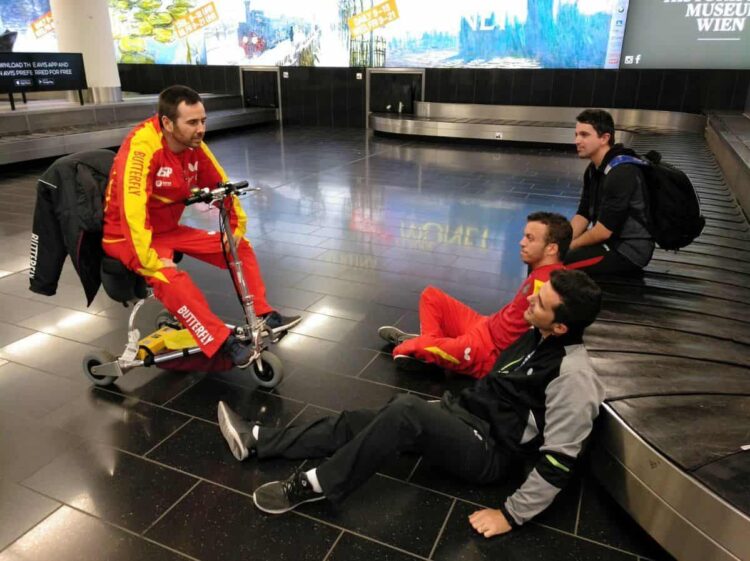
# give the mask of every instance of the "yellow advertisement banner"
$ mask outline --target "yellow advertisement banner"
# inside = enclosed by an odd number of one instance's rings
[[[52,15],[50,11],[47,12],[35,20],[31,22],[31,27],[34,34],[36,38],[39,38],[54,30],[54,27]]]
[[[219,18],[214,2],[210,2],[200,7],[191,11],[185,16],[175,19],[174,24],[174,28],[178,37],[182,38],[204,27],[216,22]]]
[[[355,38],[370,32],[378,28],[382,27],[399,18],[399,15],[395,0],[388,0],[365,11],[355,15],[348,19],[348,23],[351,37]]]

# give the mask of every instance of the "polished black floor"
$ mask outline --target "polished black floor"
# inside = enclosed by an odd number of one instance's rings
[[[82,354],[99,346],[120,353],[125,342],[127,312],[101,293],[88,309],[74,273],[66,269],[56,297],[40,297],[27,290],[28,247],[37,178],[49,161],[0,169],[0,476],[0,561],[176,559],[225,560],[405,560],[417,558],[447,560],[660,560],[669,558],[606,494],[585,470],[538,520],[505,536],[488,540],[473,534],[466,517],[479,506],[496,506],[512,489],[513,482],[483,488],[452,480],[413,457],[401,457],[336,509],[319,502],[283,516],[268,517],[255,509],[249,496],[259,484],[290,474],[297,461],[236,462],[226,448],[215,423],[216,403],[222,398],[246,416],[277,426],[349,408],[378,407],[400,391],[432,396],[467,385],[467,380],[440,374],[406,374],[396,371],[375,330],[385,323],[416,330],[418,293],[429,283],[438,286],[487,314],[508,301],[526,273],[516,251],[527,213],[548,208],[569,215],[575,211],[583,165],[571,151],[373,138],[361,130],[263,128],[213,137],[209,143],[233,179],[248,179],[264,189],[243,201],[249,215],[249,234],[258,254],[272,303],[283,311],[302,314],[305,320],[274,347],[287,369],[284,382],[272,391],[260,391],[242,372],[180,374],[151,369],[132,372],[107,389],[92,389],[79,370]],[[183,266],[193,274],[215,308],[227,321],[238,317],[238,306],[225,273],[187,259]],[[207,229],[216,229],[216,216],[192,210],[186,221]],[[151,305],[140,319],[146,326],[157,309]]]

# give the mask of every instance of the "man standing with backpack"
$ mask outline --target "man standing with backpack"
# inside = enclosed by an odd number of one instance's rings
[[[575,132],[575,142],[579,158],[591,160],[584,174],[584,186],[577,213],[572,219],[573,239],[565,261],[566,268],[583,269],[592,274],[636,273],[647,265],[653,254],[655,243],[648,229],[647,185],[642,168],[637,165],[610,165],[617,156],[638,157],[633,151],[615,143],[615,131],[613,117],[605,110],[587,109],[578,115]]]

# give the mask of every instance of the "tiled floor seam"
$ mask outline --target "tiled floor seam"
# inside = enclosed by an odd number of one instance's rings
[[[378,473],[379,476],[394,480],[405,484],[461,502],[483,508],[495,508],[491,505],[487,505],[439,491],[410,481],[405,481],[384,473]],[[529,523],[532,524],[567,535],[567,536],[580,539],[634,556],[637,554],[618,548],[602,542],[598,542],[592,539],[576,535],[561,529],[533,521]]]
[[[144,530],[140,534],[141,536],[145,536],[145,534],[158,524],[161,520],[190,494],[202,481],[196,481],[191,487],[168,508],[161,514]]]
[[[454,499],[451,504],[446,515],[442,525],[435,539],[434,543],[428,556],[428,559],[432,559],[436,551],[446,527],[455,507],[457,501]]]
[[[415,392],[407,388],[386,384],[386,383],[350,375],[327,371],[323,371],[330,375],[358,380],[380,386],[401,391],[407,393],[420,393],[420,395],[427,395],[433,399],[437,396],[426,394],[422,394],[419,392]],[[362,350],[381,352],[376,349],[365,347],[358,347]],[[284,399],[290,399],[285,397],[284,397]],[[316,405],[313,402],[312,405]]]
[[[108,526],[122,531],[138,539],[142,539],[161,548],[165,549],[180,556],[193,561],[203,561],[185,553],[170,547],[162,543],[140,534],[130,529],[124,527],[102,518],[93,515],[81,509],[66,503],[62,503],[61,505],[76,511],[88,517],[98,521]],[[56,502],[61,502],[52,497],[19,483],[23,487],[38,494]],[[59,511],[59,507],[44,519],[45,520],[55,512]],[[37,527],[42,522],[38,522],[30,531]],[[6,548],[7,549],[12,546],[12,543]],[[13,543],[19,540],[17,538]]]
[[[322,561],[328,561],[334,550],[340,541],[346,531],[343,530],[342,529],[334,542],[324,557]]]
[[[61,508],[68,505],[61,503],[55,499],[52,499],[60,505],[56,508],[46,516],[37,522],[32,526],[14,539],[7,545],[3,548],[0,548],[0,556],[5,551],[9,549],[12,545],[29,533],[55,513]],[[32,490],[33,492],[45,497],[45,495],[34,490]],[[19,484],[21,486],[29,490],[29,488]]]
[[[196,484],[202,482],[219,487],[252,499],[252,494],[203,477],[173,466],[133,452],[128,450],[98,442],[96,443],[145,461],[157,466],[177,472],[197,480]],[[344,530],[355,535],[422,559],[428,559],[412,552],[355,532],[326,520],[318,518],[295,509],[292,513],[340,530]],[[440,495],[453,500],[476,505],[485,508],[486,506],[475,503],[413,483],[409,482],[378,472],[376,475],[415,487],[425,491]],[[59,501],[40,492],[39,494],[57,502]],[[120,528],[117,524],[110,523],[110,525]],[[38,492],[24,485],[27,489]],[[67,506],[74,508],[70,505],[63,503]]]
[[[174,435],[181,430],[190,423],[193,422],[193,418],[189,418],[176,429],[172,431],[172,432],[157,443],[157,444],[150,448],[147,452],[143,453],[143,457],[147,457],[151,453],[157,449]]]
[[[292,513],[312,521],[323,524],[360,538],[377,544],[410,556],[426,561],[431,561],[427,558],[412,552],[363,534],[343,527],[296,510],[295,509]]]
[[[139,398],[137,398],[140,402],[169,412],[178,414],[193,419],[218,425],[218,422],[203,418],[180,410],[167,407],[165,404],[173,400],[171,399],[163,404],[159,404]],[[306,404],[306,402],[293,398],[284,396],[280,396],[270,392],[265,392],[279,399],[286,400],[300,404]],[[121,397],[128,397],[128,395],[111,390],[103,386],[95,389]],[[221,380],[217,381],[232,387],[246,390],[251,390],[253,389]],[[200,379],[185,389],[191,389],[202,380]],[[184,394],[184,391],[179,392]]]
[[[562,534],[575,539],[579,539],[612,550],[638,558],[638,554],[618,547],[583,536],[573,534],[564,530],[538,522],[531,522],[531,524]]]
[[[199,383],[203,379],[198,379],[193,383],[189,385],[185,388],[181,390],[160,405],[166,409],[171,410],[167,405],[191,389],[195,387],[195,385]],[[99,388],[105,390],[106,390],[107,386],[104,386]]]
[[[359,371],[354,377],[358,379],[363,379],[359,377],[362,375],[361,374],[375,362],[379,355],[379,353],[376,353],[364,367],[359,370]]]

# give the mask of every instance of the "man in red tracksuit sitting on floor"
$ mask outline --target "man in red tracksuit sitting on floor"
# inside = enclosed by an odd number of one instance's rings
[[[158,114],[137,125],[126,137],[117,154],[111,171],[105,199],[103,248],[106,254],[122,262],[128,268],[143,276],[161,302],[190,332],[204,354],[210,358],[221,348],[236,366],[244,367],[249,364],[251,353],[210,309],[204,296],[186,272],[177,268],[172,259],[177,251],[218,267],[227,268],[220,234],[180,225],[179,221],[185,208],[184,201],[191,193],[191,187],[214,187],[220,182],[228,182],[228,177],[204,142],[206,113],[200,96],[190,88],[178,85],[167,88],[159,95]],[[256,313],[266,319],[266,327],[275,335],[300,322],[300,317],[283,317],[270,306],[266,299],[265,288],[255,254],[249,242],[244,238],[246,216],[236,195],[226,201],[243,272],[254,301]]]
[[[520,244],[520,255],[531,271],[517,292],[513,300],[492,316],[484,316],[433,286],[428,286],[421,294],[419,303],[420,335],[406,333],[393,326],[384,326],[379,329],[379,336],[395,346],[392,353],[397,367],[407,370],[422,368],[426,364],[433,364],[458,373],[481,378],[489,373],[501,352],[528,330],[529,326],[524,317],[530,295],[536,293],[549,278],[551,272],[562,267],[562,261],[572,240],[572,229],[566,218],[558,213],[536,212],[529,215]]]

